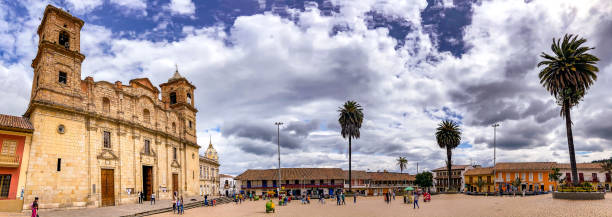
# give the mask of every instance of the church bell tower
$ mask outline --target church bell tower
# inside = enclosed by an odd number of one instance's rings
[[[189,141],[196,143],[196,116],[197,110],[194,105],[194,92],[196,87],[190,83],[187,79],[180,75],[177,65],[177,68],[173,75],[167,82],[160,85],[162,94],[162,101],[167,108],[175,111],[179,114],[184,130],[181,134]]]
[[[80,51],[80,32],[85,22],[63,10],[50,5],[45,8],[43,19],[37,30],[39,38],[38,51],[36,56],[33,60],[31,65],[34,72],[31,97],[31,103],[35,101],[44,101],[78,107],[82,101],[81,96],[81,65],[85,57]]]

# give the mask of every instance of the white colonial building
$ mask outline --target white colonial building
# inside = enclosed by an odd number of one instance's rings
[[[220,174],[220,186],[219,193],[220,195],[229,196],[240,193],[240,186],[234,178],[233,176],[224,174]]]

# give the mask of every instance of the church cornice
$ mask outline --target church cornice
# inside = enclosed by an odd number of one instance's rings
[[[59,53],[69,56],[82,63],[85,58],[85,56],[79,52],[70,50],[58,44],[45,40],[44,40],[39,43],[37,54],[35,58],[32,61],[31,67],[35,69],[36,69],[40,61],[42,53],[47,49],[51,49]]]
[[[204,162],[210,164],[217,165],[215,166],[220,166],[219,162],[202,156],[200,156],[199,159],[200,162]]]
[[[182,77],[180,78],[166,82],[167,83],[163,83],[159,85],[161,87],[166,86],[171,84],[176,83],[183,81],[189,86],[193,89],[195,90],[197,88],[189,82],[186,78]]]
[[[29,105],[27,110],[24,116],[28,118],[37,106],[54,109],[70,113],[74,113],[82,115],[86,117],[104,120],[117,123],[124,125],[130,126],[153,134],[158,135],[172,139],[199,149],[200,147],[198,144],[181,138],[159,130],[153,129],[148,128],[139,123],[121,119],[100,115],[100,114],[93,112],[86,111],[82,109],[47,101],[39,100],[32,100]]]
[[[36,32],[40,35],[42,28],[47,20],[48,20],[47,17],[50,12],[55,12],[58,16],[66,18],[70,20],[79,24],[79,30],[84,25],[84,21],[80,19],[77,17],[73,16],[69,13],[60,9],[49,4],[49,5],[46,6],[43,17],[43,22],[39,26]]]
[[[199,112],[198,111],[196,108],[189,104],[182,102],[178,102],[169,106],[171,107],[169,108],[176,109],[182,107],[184,107],[195,113]]]

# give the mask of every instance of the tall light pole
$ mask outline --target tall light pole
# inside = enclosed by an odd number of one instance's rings
[[[281,172],[280,157],[280,125],[284,124],[281,122],[275,122],[275,125],[277,125],[277,135],[278,153],[278,181],[277,192],[280,197],[281,176]]]
[[[496,160],[496,128],[500,126],[499,123],[496,123],[491,126],[494,128],[494,156],[493,160],[494,162],[493,167],[494,177],[496,177],[496,175],[497,175],[495,170]],[[498,178],[495,178],[494,181],[495,184],[495,180]],[[501,190],[501,185],[500,188]]]

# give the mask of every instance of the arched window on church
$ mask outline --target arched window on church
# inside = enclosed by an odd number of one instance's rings
[[[171,92],[170,95],[170,104],[175,104],[177,103],[176,96],[176,92]]]
[[[110,112],[110,100],[108,98],[104,97],[103,96],[102,103],[102,108],[104,113],[109,114]]]
[[[61,31],[59,35],[58,41],[59,45],[60,45],[66,48],[67,50],[70,47],[69,42],[69,34],[65,31]]]
[[[176,133],[176,125],[173,121],[172,123],[172,132],[175,133]]]
[[[192,100],[191,98],[191,94],[189,93],[187,93],[187,103],[190,104],[191,104]]]
[[[144,109],[143,112],[143,119],[146,123],[150,123],[150,113],[148,109]]]

